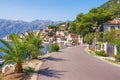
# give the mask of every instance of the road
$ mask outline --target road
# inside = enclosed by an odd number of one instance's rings
[[[38,80],[120,80],[120,67],[115,66],[108,63],[92,56],[88,54],[82,46],[78,46],[76,47],[70,48],[64,49],[64,50],[57,53],[56,53],[50,57],[49,57],[45,59],[43,59],[44,64],[42,66],[38,72]]]

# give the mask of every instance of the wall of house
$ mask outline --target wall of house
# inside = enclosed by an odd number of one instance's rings
[[[112,24],[108,25],[110,24],[104,24],[103,27],[103,32],[110,31],[111,31],[112,27],[113,27],[113,25],[116,30],[119,29],[120,29],[120,24],[114,24],[116,25]]]
[[[102,44],[101,49],[102,50],[104,50],[107,55],[111,56],[112,55],[116,55],[117,54],[117,50],[115,45],[110,44],[106,42]]]

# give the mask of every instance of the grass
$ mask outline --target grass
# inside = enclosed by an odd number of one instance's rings
[[[105,60],[112,63],[117,64],[119,64],[120,66],[120,61],[116,61],[108,58],[104,58],[104,60]],[[89,49],[89,53],[93,56],[100,56],[98,55],[94,52],[95,51],[90,50]],[[107,56],[102,56],[105,57]]]
[[[118,61],[110,60],[112,59],[106,59],[106,58],[104,59],[112,63],[119,64],[120,64],[120,62]]]
[[[97,56],[95,52],[90,50],[89,49],[89,53],[93,56]]]

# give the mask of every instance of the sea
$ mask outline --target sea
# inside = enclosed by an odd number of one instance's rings
[[[44,44],[42,49],[41,50],[42,54],[46,54],[50,52],[50,45],[48,44]],[[0,68],[1,68],[3,60],[0,59]],[[4,56],[5,54],[1,52],[0,51],[0,56]],[[0,47],[5,47],[1,42],[0,43]]]

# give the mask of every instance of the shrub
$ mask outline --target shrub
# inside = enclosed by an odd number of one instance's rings
[[[94,48],[89,48],[89,50],[94,51],[95,51]]]
[[[120,61],[120,55],[118,54],[115,56],[113,57],[115,57],[115,61]]]
[[[120,55],[120,42],[118,42],[116,46],[117,48],[118,55]]]
[[[103,43],[99,42],[98,43],[98,50],[102,49],[101,48],[101,44]]]
[[[58,52],[59,50],[59,45],[57,44],[51,44],[50,48],[50,52]]]
[[[102,51],[96,51],[96,53],[97,55],[106,57],[108,55],[106,55],[104,50],[100,50]]]

